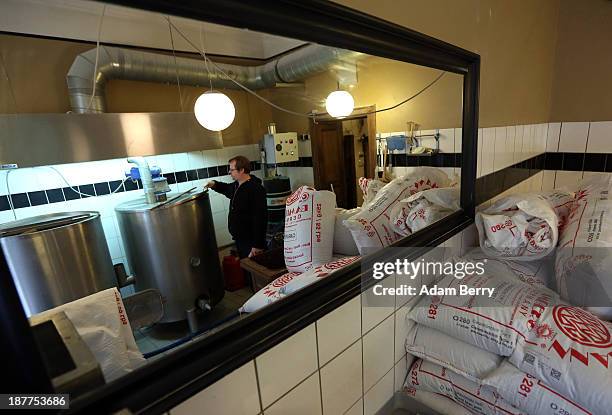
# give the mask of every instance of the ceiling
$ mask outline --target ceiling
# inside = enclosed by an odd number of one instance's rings
[[[98,25],[104,5],[97,2],[81,0],[2,0],[0,4],[0,31],[91,41],[97,41]],[[305,42],[273,35],[177,17],[171,17],[172,22],[193,42],[199,45],[203,44],[207,53],[248,58],[267,59],[303,44]],[[100,38],[100,42],[161,49],[172,50],[168,23],[165,15],[113,5],[106,5]],[[174,48],[179,51],[194,52],[193,48],[177,34],[173,32]]]

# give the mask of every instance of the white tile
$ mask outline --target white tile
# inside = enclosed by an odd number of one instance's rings
[[[460,232],[447,240],[443,245],[445,249],[444,254],[445,259],[460,255],[462,251],[462,236]]]
[[[583,179],[592,178],[599,178],[603,180],[607,179],[611,173],[599,172],[584,172],[583,177]]]
[[[403,306],[394,313],[395,323],[395,330],[394,363],[399,361],[404,358],[406,354],[405,342],[409,329],[415,324],[413,320],[406,319],[409,313],[416,303],[412,302],[405,306]]]
[[[440,134],[439,141],[440,151],[447,153],[454,153],[454,129],[442,129],[438,131]]]
[[[387,295],[381,296],[374,295],[374,286],[361,294],[362,322],[362,334],[366,333],[393,313],[395,309],[395,297]],[[382,285],[383,288],[390,288],[395,287],[395,276],[393,275],[385,278],[384,280],[377,282],[377,285]]]
[[[402,390],[408,371],[406,367],[405,359],[396,363],[394,367],[394,387],[393,389],[395,393]]]
[[[546,191],[553,190],[555,187],[555,181],[556,171],[552,170],[544,170],[543,172],[542,185],[542,191]]]
[[[462,128],[455,128],[455,132],[454,136],[455,138],[454,142],[455,142],[454,152],[459,153],[461,153],[462,147]]]
[[[225,211],[221,210],[214,213],[213,214],[213,219],[214,227],[217,228],[226,227],[227,225],[227,214]]]
[[[612,121],[607,121],[605,122],[591,122],[589,130],[587,150],[588,153],[612,153]]]
[[[167,173],[174,172],[181,169],[179,169],[175,168],[175,166],[173,154],[162,154],[156,156],[156,160],[163,173]]]
[[[484,176],[493,172],[494,170],[495,148],[495,128],[486,128],[483,130],[482,149],[482,162],[481,175]]]
[[[530,177],[529,182],[530,180],[530,192],[534,192],[536,193],[541,191],[542,190],[543,180],[543,171],[541,171],[537,173]]]
[[[299,140],[298,143],[298,153],[300,157],[312,157],[312,150],[311,141],[309,140],[304,140],[306,141]]]
[[[524,125],[523,136],[523,159],[530,158],[533,153],[534,143],[533,144],[534,138],[534,130],[533,125],[529,124],[530,125]]]
[[[494,171],[500,170],[512,164],[514,145],[513,136],[511,144],[509,138],[507,134],[507,127],[495,127],[495,138],[494,149],[495,153],[494,160]]]
[[[374,415],[393,397],[394,389],[394,371],[390,370],[372,389],[365,394],[364,399],[364,415]]]
[[[251,361],[195,395],[171,410],[172,415],[185,415],[209,413],[214,414],[255,415],[261,412],[258,396],[256,376],[253,362]],[[233,399],[229,397],[236,396],[237,390],[240,395],[239,399]]]
[[[555,189],[563,189],[572,191],[576,191],[579,183],[582,179],[582,172],[572,171],[562,171],[560,170],[556,172],[555,185]]]
[[[546,152],[557,152],[559,149],[559,143],[561,128],[561,123],[549,123],[548,126],[546,146]]]
[[[317,335],[319,354],[319,364],[322,366],[360,337],[361,333],[361,296],[357,296],[341,306],[326,315],[317,321]]]
[[[524,125],[515,125],[515,139],[514,158],[513,163],[521,162],[524,158],[523,153],[523,138],[525,131]]]
[[[175,169],[175,171],[181,171],[188,170],[189,168],[189,158],[187,153],[176,153],[172,155],[173,160]]]
[[[217,243],[217,247],[221,247],[229,245],[233,243],[233,239],[227,227],[223,227],[221,228],[216,228],[215,230],[215,234]]]
[[[284,415],[288,414],[297,415],[310,415],[321,414],[321,391],[319,385],[319,378],[318,373],[315,373],[289,393],[273,404],[268,408],[264,410],[264,415]]]
[[[547,123],[543,123],[538,126],[540,126],[540,130],[538,138],[538,145],[537,152],[538,154],[546,152],[547,139],[548,135],[548,130],[549,126]]]
[[[191,169],[197,169],[205,167],[205,161],[204,156],[203,156],[201,151],[193,151],[187,153],[188,161],[188,168]]]
[[[104,232],[105,236],[107,239],[111,238],[115,238],[119,236],[118,232],[118,228],[116,223],[116,219],[113,217],[107,217],[101,219]]]
[[[562,122],[561,129],[559,147],[559,152],[573,152],[584,153],[586,149],[587,138],[589,126],[589,122]]]
[[[119,238],[115,237],[116,238],[107,238],[107,243],[109,250],[109,251],[111,258],[115,258],[122,257],[123,255],[121,248],[120,242]]]
[[[11,194],[36,191],[43,189],[38,179],[38,173],[36,168],[18,168],[18,169],[7,170],[8,180],[8,184]],[[6,176],[3,176],[3,182],[6,183]],[[6,187],[3,183],[3,187],[6,188]]]
[[[304,379],[317,370],[317,349],[314,324],[312,324],[256,358],[261,396],[265,408]]]
[[[363,399],[361,399],[355,403],[344,415],[363,415]]]
[[[389,370],[393,367],[394,361],[393,357],[394,353],[394,317],[389,317],[378,326],[363,337],[363,358],[364,380],[364,391],[368,390]]]
[[[323,412],[326,414],[341,414],[348,410],[362,395],[362,348],[361,341],[356,341],[353,345],[321,369],[321,380],[323,404]]]

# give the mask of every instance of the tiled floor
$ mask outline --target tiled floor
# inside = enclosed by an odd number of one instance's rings
[[[189,335],[189,328],[186,320],[174,323],[157,324],[151,327],[137,330],[134,333],[137,345],[143,354],[147,354],[166,347]],[[215,306],[212,311],[198,315],[198,319],[199,329],[206,332],[196,338],[208,335],[217,329],[218,323],[236,312],[253,293],[248,287],[246,287],[232,292],[226,291],[223,300]],[[240,317],[236,315],[235,319],[231,319],[221,325],[229,324]],[[159,355],[173,352],[173,348]],[[209,331],[205,328],[211,328]]]

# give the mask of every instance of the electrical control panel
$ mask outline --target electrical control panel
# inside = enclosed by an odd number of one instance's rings
[[[266,163],[270,164],[274,164],[295,161],[299,161],[297,133],[295,132],[288,132],[286,133],[282,133],[266,134],[264,137],[264,147],[266,155]]]

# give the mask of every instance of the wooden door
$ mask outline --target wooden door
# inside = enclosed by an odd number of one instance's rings
[[[351,167],[344,166],[344,140],[341,121],[319,121],[315,124],[311,123],[311,134],[313,158],[313,169],[315,186],[317,190],[333,190],[336,194],[337,207],[348,207],[346,179],[346,169]]]

